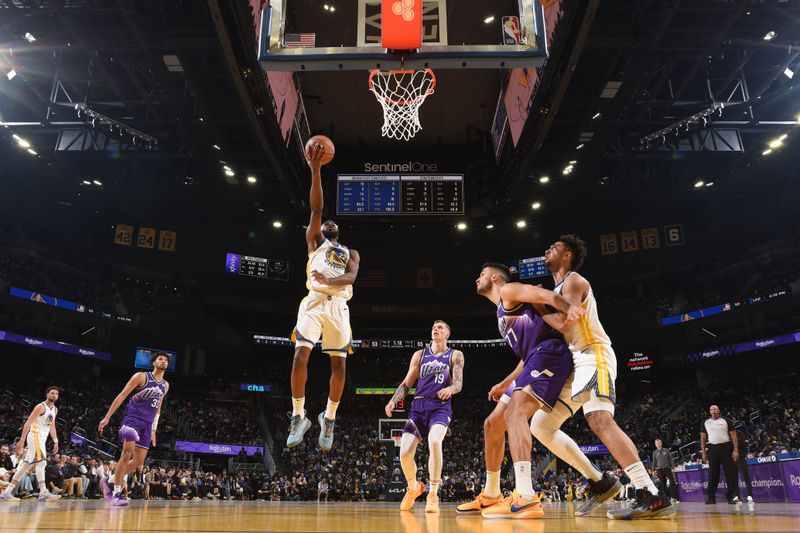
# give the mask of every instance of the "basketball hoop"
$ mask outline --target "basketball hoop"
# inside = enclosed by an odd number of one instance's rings
[[[407,141],[414,137],[417,132],[422,129],[419,119],[419,109],[429,95],[433,94],[436,86],[436,78],[433,70],[428,69],[422,70],[392,70],[388,71],[372,70],[369,79],[369,88],[383,109],[384,123],[381,130],[383,136]]]

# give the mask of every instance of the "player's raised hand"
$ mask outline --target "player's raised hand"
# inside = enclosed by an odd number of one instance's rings
[[[305,154],[308,165],[314,170],[314,169],[318,170],[321,166],[321,160],[324,154],[325,149],[323,145],[317,142],[313,142],[307,150]]]
[[[109,423],[109,419],[107,418],[103,418],[100,422],[98,426],[98,434],[102,436],[103,432],[105,428]]]
[[[392,400],[391,400],[386,404],[385,409],[386,416],[391,418],[393,414],[393,410],[395,409],[396,403]]]
[[[491,388],[488,394],[488,400],[497,402],[501,398],[505,391],[505,388],[502,383],[498,383]]]
[[[439,399],[444,401],[449,400],[452,396],[452,391],[451,387],[446,387],[442,389],[440,389],[437,393],[437,395]]]

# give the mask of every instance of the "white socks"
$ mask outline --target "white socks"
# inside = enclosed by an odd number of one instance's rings
[[[292,397],[292,404],[293,410],[292,415],[295,416],[301,416],[301,417],[305,416],[304,405],[305,401],[305,397],[300,398],[296,398]]]
[[[484,489],[484,496],[491,498],[495,498],[501,495],[500,486],[500,471],[493,472],[487,471],[486,474],[486,485]]]
[[[549,442],[539,439],[545,446],[557,456],[575,469],[588,479],[594,481],[598,481],[602,479],[602,473],[596,469],[570,436],[558,429],[553,435]]]
[[[336,412],[340,402],[334,402],[329,398],[328,400],[324,417],[330,420],[335,420],[336,416]]]
[[[441,480],[436,481],[430,480],[430,493],[433,494],[438,495],[439,490],[440,486]]]
[[[531,461],[520,461],[514,463],[515,477],[515,486],[522,499],[530,501],[534,498],[535,493],[532,485],[531,468]]]
[[[114,493],[122,493],[122,485],[119,485],[115,484],[114,487]]]
[[[646,489],[653,495],[659,494],[659,492],[641,461],[637,461],[624,469],[636,489]]]

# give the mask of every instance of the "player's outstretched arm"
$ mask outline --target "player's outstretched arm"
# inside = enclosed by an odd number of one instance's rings
[[[500,294],[503,301],[509,304],[513,302],[536,304],[544,304],[552,307],[566,315],[565,321],[566,325],[570,325],[585,313],[579,306],[571,303],[559,294],[541,287],[520,283],[508,283],[501,288]]]
[[[15,449],[16,456],[21,456],[26,440],[27,435],[34,423],[36,418],[44,413],[44,406],[40,403],[34,408],[23,426],[21,435]]]
[[[462,391],[463,381],[464,357],[463,352],[455,350],[452,357],[452,373],[453,377],[451,385],[440,390],[436,395],[442,400],[449,400],[451,396]]]
[[[312,174],[312,180],[309,198],[309,203],[311,212],[308,226],[306,232],[307,245],[309,254],[316,250],[324,239],[321,230],[322,217],[324,206],[324,198],[321,180],[321,159],[324,153],[324,146],[318,143],[314,143],[306,153],[306,158]]]
[[[98,426],[98,431],[101,435],[113,415],[132,392],[138,387],[143,386],[146,382],[146,375],[142,372],[136,372],[130,379],[126,385],[113,401],[106,415],[100,422]]]
[[[328,278],[313,270],[312,275],[317,282],[331,286],[339,286],[352,285],[355,281],[357,277],[360,265],[360,256],[357,251],[350,249],[350,258],[343,274],[332,278]]]
[[[404,379],[398,387],[390,400],[385,407],[385,411],[388,417],[391,417],[394,409],[397,403],[404,398],[410,389],[419,378],[420,364],[422,354],[422,350],[419,350],[414,353],[410,362],[408,371]]]

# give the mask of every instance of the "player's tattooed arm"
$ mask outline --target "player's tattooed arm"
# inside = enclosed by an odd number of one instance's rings
[[[452,383],[450,386],[440,390],[437,395],[441,400],[448,400],[453,395],[461,392],[463,385],[463,379],[464,359],[463,352],[457,350],[453,352],[452,361]]]
[[[414,354],[409,364],[409,368],[406,376],[399,386],[390,400],[385,407],[385,413],[390,418],[397,403],[404,398],[409,391],[411,386],[419,379],[419,367],[422,354],[422,350],[418,350]]]

